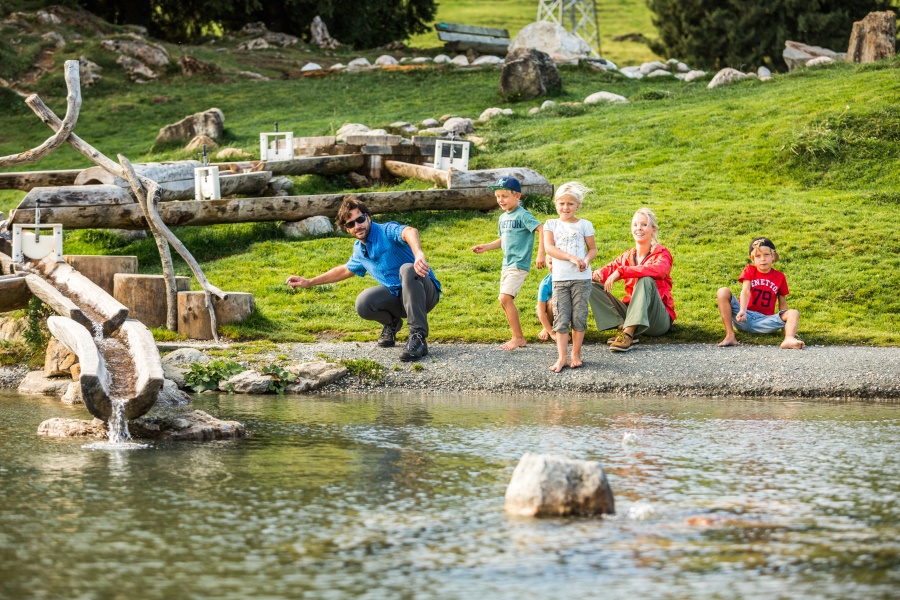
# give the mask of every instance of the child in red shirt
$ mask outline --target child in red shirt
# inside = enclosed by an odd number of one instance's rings
[[[742,287],[739,301],[735,298],[728,287],[719,288],[717,295],[718,308],[726,330],[726,337],[717,346],[722,347],[739,345],[733,329],[751,333],[770,333],[784,328],[785,338],[781,345],[782,349],[803,349],[806,343],[796,338],[799,321],[799,311],[787,308],[786,296],[789,292],[787,282],[783,273],[772,268],[772,264],[779,259],[773,242],[766,237],[757,237],[750,243],[750,258],[753,264],[747,266],[739,277]]]

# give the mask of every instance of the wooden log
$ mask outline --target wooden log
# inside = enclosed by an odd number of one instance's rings
[[[135,394],[126,401],[125,415],[126,419],[131,420],[147,413],[155,403],[164,382],[164,375],[158,350],[151,332],[144,325],[133,319],[128,319],[121,326],[122,335],[134,365]]]
[[[64,255],[63,260],[102,289],[109,295],[114,296],[116,274],[130,274],[137,273],[138,265],[138,258],[134,256],[69,255]],[[158,302],[158,297],[153,300]]]
[[[84,169],[73,169],[71,170],[41,171],[27,171],[12,173],[0,173],[0,189],[15,189],[27,192],[37,187],[72,185],[77,177]]]
[[[483,170],[460,171],[456,169],[442,170],[427,166],[417,165],[400,161],[386,160],[383,166],[393,175],[405,178],[412,178],[437,184],[450,189],[471,188],[485,188],[495,183],[502,176],[512,176],[518,179],[523,186],[523,189],[550,185],[547,179],[532,169],[518,167]]]
[[[158,208],[162,222],[169,226],[195,226],[225,223],[280,221],[295,221],[318,215],[335,217],[345,194],[325,194],[320,195],[228,199],[161,203]],[[488,210],[496,208],[496,200],[492,191],[486,188],[448,189],[358,193],[352,195],[367,204],[373,213],[398,212],[417,210]],[[55,207],[41,210],[41,222],[62,224],[67,229],[105,228],[126,229],[149,229],[139,204],[130,204],[105,207]],[[34,223],[33,209],[15,210],[11,215],[9,223]],[[523,194],[549,196],[553,195],[553,185],[523,186]]]
[[[134,163],[135,170],[139,175],[155,181],[159,184],[182,180],[194,181],[194,169],[204,166],[200,161],[192,160],[178,161],[152,163]],[[123,178],[117,177],[102,167],[96,166],[84,170],[76,179],[75,185],[101,184],[112,184],[127,188],[129,187],[128,182]]]
[[[157,275],[118,273],[114,276],[114,286],[113,297],[128,308],[130,317],[139,321],[148,327],[167,327],[167,307],[166,303],[159,301],[167,295],[165,275]],[[186,291],[190,290],[190,278],[185,276],[174,277],[176,292]],[[175,305],[177,308],[177,295]]]
[[[437,184],[445,188],[450,188],[450,172],[436,168],[392,160],[384,160],[384,167],[388,172],[397,177],[412,179],[416,179]]]
[[[70,319],[83,327],[88,331],[92,331],[92,322],[75,303],[65,296],[51,284],[39,276],[34,274],[28,274],[26,277],[26,283],[30,291],[42,301],[49,306],[59,315]]]
[[[383,146],[387,146],[400,145],[402,141],[402,136],[389,134],[381,135],[356,134],[346,136],[345,143],[349,145],[368,146],[366,145]]]
[[[25,277],[21,275],[9,275],[5,276],[0,276],[0,312],[5,312],[25,308],[33,295],[29,289],[26,283]]]
[[[87,206],[125,204],[136,202],[127,189],[114,185],[105,185],[64,186],[56,187],[36,187],[27,193],[17,208],[21,209],[25,208],[32,209],[39,204],[41,209],[54,206]]]
[[[52,255],[36,263],[31,263],[29,278],[34,274],[38,274],[51,286],[68,300],[73,303],[93,322],[99,324],[104,335],[109,335],[119,327],[128,315],[128,309],[83,275],[64,262],[55,262]],[[93,324],[85,324],[93,333]],[[70,316],[74,320],[82,322],[78,319]],[[67,313],[59,313],[66,317]],[[37,291],[31,289],[37,295]]]
[[[105,363],[91,335],[80,323],[66,317],[53,315],[47,318],[47,325],[52,335],[72,352],[78,356],[80,369],[79,380],[85,405],[90,413],[101,420],[107,421],[111,414],[111,406],[109,398],[107,382],[109,378]]]
[[[198,291],[184,291],[178,293],[178,332],[191,339],[215,339],[214,331],[211,324],[206,295]],[[213,298],[214,315],[216,322],[223,324],[235,323],[243,320],[250,316],[254,310],[255,306],[253,295],[249,293],[228,292],[223,299]]]
[[[364,164],[365,157],[360,154],[344,154],[340,155],[313,157],[300,157],[284,161],[268,161],[265,167],[275,175],[303,175],[307,174],[328,175],[344,173],[361,169]]]

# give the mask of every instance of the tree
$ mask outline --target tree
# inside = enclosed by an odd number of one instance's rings
[[[716,69],[728,66],[743,69],[764,65],[780,69],[786,67],[781,58],[785,40],[794,40],[843,52],[847,47],[853,22],[861,19],[871,11],[889,9],[897,0],[733,0],[646,0],[654,15],[653,21],[660,35],[659,41],[651,44],[651,48],[660,55],[679,58],[697,66]]]

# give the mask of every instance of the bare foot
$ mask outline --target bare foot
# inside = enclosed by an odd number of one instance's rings
[[[549,370],[555,373],[561,372],[567,365],[564,359],[560,359],[555,363],[549,367]]]
[[[539,339],[544,341],[549,340],[551,333],[545,329],[543,329],[539,332],[538,337]]]
[[[527,341],[523,338],[514,338],[500,346],[506,351],[511,351],[523,347],[527,346]]]
[[[726,337],[723,341],[717,344],[718,347],[727,347],[736,346],[740,344],[735,337]]]
[[[793,337],[789,337],[784,340],[781,345],[781,349],[801,349],[805,348],[805,342]]]
[[[572,356],[572,358],[569,364],[569,366],[573,369],[579,368],[583,366],[583,362],[581,361],[580,357]]]

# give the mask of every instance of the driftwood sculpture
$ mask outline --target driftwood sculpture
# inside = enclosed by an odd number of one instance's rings
[[[38,147],[15,155],[0,157],[0,168],[33,162],[42,158],[65,143],[114,176],[128,181],[159,248],[166,283],[167,297],[167,327],[171,330],[177,330],[177,301],[174,270],[168,245],[175,248],[191,269],[205,293],[211,320],[213,337],[218,340],[212,296],[223,299],[225,295],[221,290],[210,284],[196,260],[159,217],[157,207],[160,192],[159,185],[150,178],[137,175],[127,158],[119,154],[119,165],[73,133],[81,106],[81,98],[78,60],[65,62],[65,79],[67,87],[67,113],[62,120],[50,110],[35,93],[27,97],[25,102],[55,133]]]

